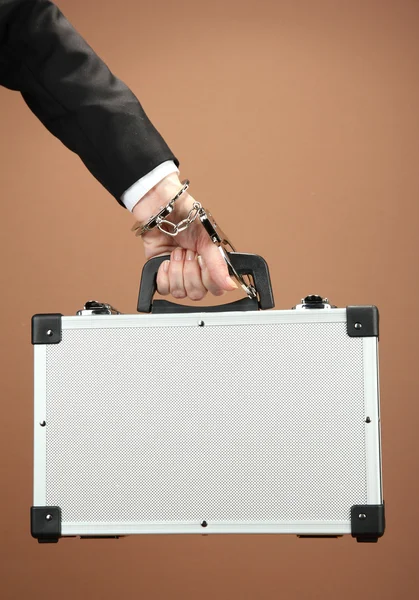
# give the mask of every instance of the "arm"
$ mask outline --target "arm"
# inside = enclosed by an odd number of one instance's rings
[[[79,156],[89,170],[116,199],[127,206],[138,220],[147,220],[159,206],[168,202],[181,185],[175,167],[178,162],[160,135],[148,119],[138,100],[125,84],[115,77],[70,24],[55,5],[48,0],[0,0],[0,84],[20,92],[32,111],[54,135]],[[229,277],[226,264],[201,226],[195,224],[174,240],[157,231],[148,232],[143,239],[147,258],[168,252],[172,253],[170,264],[161,265],[158,278],[158,287],[162,294],[171,293],[177,297],[202,298],[208,290],[217,295],[237,287]],[[172,215],[179,220],[187,215],[193,204],[193,198],[186,193]],[[171,162],[175,163],[155,178],[155,171]],[[202,257],[201,268],[196,260],[197,252]]]
[[[57,7],[48,0],[0,0],[0,84],[20,92],[30,108],[43,124],[71,150],[78,154],[88,169],[113,196],[122,204],[121,197],[134,183],[166,161],[178,162],[163,139],[149,120],[138,100],[123,82],[117,79],[65,18]]]

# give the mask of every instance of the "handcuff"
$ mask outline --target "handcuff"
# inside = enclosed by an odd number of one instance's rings
[[[136,236],[141,236],[157,227],[161,231],[166,234],[173,237],[177,235],[188,228],[198,217],[211,240],[219,250],[228,267],[230,276],[234,277],[249,298],[257,298],[257,293],[249,276],[239,274],[234,267],[230,259],[228,252],[234,252],[236,251],[232,244],[217,224],[209,211],[205,210],[199,202],[195,201],[191,210],[189,211],[188,216],[177,224],[167,220],[166,218],[173,211],[176,200],[188,189],[190,184],[189,179],[182,182],[182,187],[172,199],[154,215],[143,225],[138,222],[135,223],[132,228]]]

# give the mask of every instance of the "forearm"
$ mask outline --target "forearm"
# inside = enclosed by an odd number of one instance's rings
[[[0,0],[0,83],[21,92],[29,107],[51,132],[80,157],[90,171],[122,205],[121,196],[137,181],[165,161],[173,160],[178,165],[177,160],[148,118],[138,100],[125,84],[115,77],[64,17],[56,6],[47,0]]]

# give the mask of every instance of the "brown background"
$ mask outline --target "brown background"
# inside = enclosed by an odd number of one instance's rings
[[[337,540],[302,540],[289,536],[132,537],[117,541],[62,540],[57,546],[39,546],[29,535],[29,510],[32,500],[32,349],[30,342],[30,318],[33,313],[53,311],[72,315],[90,297],[111,302],[124,312],[135,312],[138,281],[143,261],[141,242],[130,235],[132,216],[117,205],[74,156],[43,128],[16,93],[0,88],[2,229],[1,242],[2,423],[1,440],[1,586],[3,599],[137,598],[330,599],[413,599],[419,596],[418,555],[418,379],[417,375],[418,303],[419,83],[419,3],[413,0],[217,1],[60,0],[57,4],[120,78],[130,85],[182,163],[181,175],[191,177],[194,196],[210,208],[240,250],[264,255],[270,265],[277,308],[289,308],[307,293],[323,293],[340,306],[359,303],[377,303],[381,314],[381,370],[384,488],[387,507],[387,532],[377,545],[360,545],[349,537]]]

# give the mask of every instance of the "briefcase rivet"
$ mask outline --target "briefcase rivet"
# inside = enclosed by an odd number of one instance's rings
[[[205,324],[205,322],[201,320],[199,321],[198,322],[198,326],[203,327]]]
[[[360,329],[362,328],[362,324],[358,322],[357,323],[356,322],[354,326],[355,328],[356,329]]]
[[[359,519],[361,520],[365,520],[367,518],[366,514],[362,513],[360,514],[359,515]]]
[[[49,331],[48,329],[46,333],[47,335],[48,336],[52,336],[53,334],[53,332],[50,328]]]
[[[45,518],[47,521],[51,521],[53,518],[54,517],[50,514],[47,514],[45,517]]]

